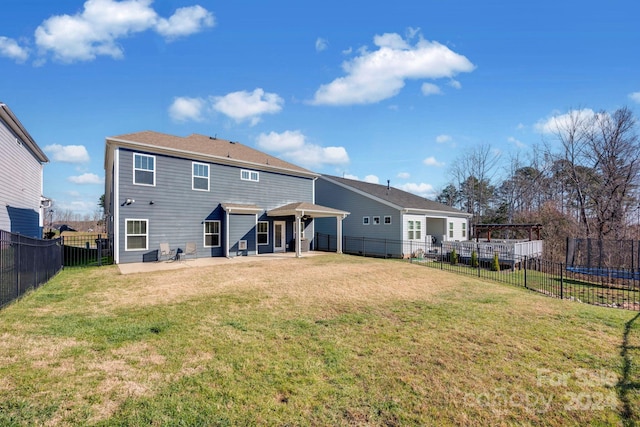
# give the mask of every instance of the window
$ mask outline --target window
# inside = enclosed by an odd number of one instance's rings
[[[220,221],[205,221],[204,226],[204,247],[220,247]]]
[[[140,154],[134,154],[134,184],[139,185],[146,185],[155,186],[155,156],[146,155]]]
[[[384,219],[384,224],[387,225],[392,223],[391,218],[391,216],[385,216]]]
[[[133,250],[146,250],[148,247],[148,220],[132,219],[126,219],[125,248],[126,251]]]
[[[198,190],[209,191],[209,165],[200,163],[192,162],[192,190]]]
[[[258,182],[259,180],[259,173],[255,171],[245,170],[241,170],[241,179],[244,180]]]
[[[259,221],[257,225],[257,240],[259,245],[265,245],[269,243],[268,239],[269,233],[269,223],[266,221]]]
[[[466,224],[464,221],[462,224],[462,237],[465,238],[466,238]]]
[[[454,236],[454,226],[453,222],[449,222],[449,238],[453,238]]]
[[[370,218],[368,216],[364,216],[366,217],[363,217],[363,225],[369,225],[370,223]]]
[[[373,224],[375,225],[379,225],[380,223],[380,217],[378,216],[374,216],[373,219]]]
[[[407,240],[420,240],[421,238],[421,221],[417,220],[419,221],[408,221],[407,226],[408,234],[407,238],[409,239]]]

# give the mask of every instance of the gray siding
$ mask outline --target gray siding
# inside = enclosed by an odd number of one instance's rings
[[[192,190],[192,161],[187,159],[156,155],[156,186],[133,185],[133,151],[119,148],[118,197],[114,202],[118,211],[120,263],[142,262],[142,255],[148,251],[158,249],[161,242],[168,242],[173,249],[184,248],[187,242],[195,242],[198,249],[198,257],[224,255],[225,228],[225,214],[219,204],[224,203],[255,204],[266,211],[293,202],[313,202],[313,179],[297,177],[270,172],[259,171],[259,182],[245,181],[240,179],[240,167],[210,164],[210,191]],[[149,219],[149,244],[147,250],[133,251],[125,251],[125,219]],[[221,221],[221,248],[204,248],[203,224],[205,219]],[[132,205],[120,206],[127,198],[136,200]],[[253,226],[255,226],[255,215],[250,215]],[[155,155],[136,151],[135,153]],[[255,242],[251,248],[255,251]]]
[[[402,229],[401,218],[399,210],[340,186],[327,181],[321,177],[316,182],[316,204],[351,212],[343,221],[343,235],[351,237],[366,237],[383,239],[402,240]],[[316,232],[332,235],[336,235],[336,223],[334,218],[316,219]],[[380,216],[380,224],[373,224],[373,216]],[[384,224],[384,216],[391,216],[391,224]],[[369,217],[370,225],[363,225],[364,216]]]
[[[233,214],[229,216],[229,242],[230,248],[229,255],[232,257],[237,256],[256,255],[256,215],[241,215]],[[239,243],[240,239],[246,241],[247,245],[247,250],[240,250]]]
[[[41,238],[42,232],[40,225],[40,207],[42,192],[42,165],[26,146],[1,119],[0,121],[0,229],[22,234],[27,236]]]

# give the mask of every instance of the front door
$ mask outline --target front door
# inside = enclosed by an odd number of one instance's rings
[[[274,221],[274,252],[285,252],[286,248],[286,222],[282,221]]]

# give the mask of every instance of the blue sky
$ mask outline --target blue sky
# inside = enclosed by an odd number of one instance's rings
[[[56,209],[84,214],[94,212],[104,188],[103,162],[105,137],[146,130],[183,136],[198,133],[241,142],[315,171],[393,185],[432,198],[447,184],[449,168],[455,159],[479,145],[490,145],[505,158],[514,154],[526,158],[533,146],[547,139],[545,122],[572,109],[612,110],[626,105],[640,112],[640,4],[631,1],[583,2],[546,1],[522,2],[421,0],[393,2],[347,1],[301,2],[297,1],[101,0],[52,2],[48,0],[5,0],[0,18],[0,101],[7,103],[52,161],[45,166],[45,195],[55,200]]]

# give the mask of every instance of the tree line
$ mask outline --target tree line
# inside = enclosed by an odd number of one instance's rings
[[[478,146],[458,157],[451,166],[449,183],[435,199],[440,202],[472,214],[471,224],[506,223],[542,223],[547,255],[557,259],[563,257],[565,237],[579,237],[616,240],[640,238],[640,202],[638,190],[640,175],[640,144],[636,127],[637,121],[629,108],[624,107],[610,113],[604,111],[574,110],[550,120],[545,130],[552,137],[535,146],[526,160],[515,154],[506,158],[487,144]],[[525,236],[509,233],[502,238],[521,238]]]

